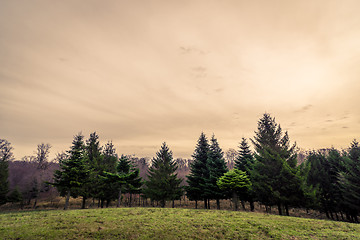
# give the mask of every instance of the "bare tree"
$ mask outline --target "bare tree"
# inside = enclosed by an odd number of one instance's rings
[[[50,144],[46,144],[42,143],[37,145],[37,149],[36,156],[35,160],[37,164],[37,168],[42,170],[46,170],[48,168],[49,164],[48,158],[49,156],[51,146]]]
[[[33,208],[36,208],[37,202],[40,192],[42,192],[46,191],[49,187],[45,182],[46,180],[44,175],[46,171],[49,167],[51,163],[48,160],[49,155],[51,146],[50,144],[46,144],[42,143],[37,145],[37,152],[35,152],[36,156],[35,156],[34,160],[36,164],[36,169],[37,169],[33,182],[33,195],[35,199],[34,203]]]
[[[68,154],[65,152],[60,152],[62,153],[57,153],[55,158],[53,160],[54,163],[59,163],[67,159],[68,158]]]
[[[0,161],[2,162],[6,162],[14,160],[13,153],[12,154],[13,147],[11,147],[11,145],[8,141],[4,139],[0,139]]]
[[[234,149],[231,148],[229,149],[225,152],[225,159],[227,163],[228,168],[230,169],[234,168],[235,160],[237,156],[238,152]]]

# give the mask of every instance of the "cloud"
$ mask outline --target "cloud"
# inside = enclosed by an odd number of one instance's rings
[[[311,109],[312,107],[313,109],[313,105],[309,104],[304,106],[300,109],[295,111],[296,112],[301,112],[299,113],[304,112],[305,112]]]
[[[192,54],[205,55],[209,54],[209,52],[202,50],[196,47],[186,46],[188,47],[182,46],[179,47],[181,53],[184,54]]]
[[[0,10],[0,81],[2,88],[2,95],[0,99],[0,131],[4,137],[11,139],[19,156],[29,146],[34,147],[39,141],[49,142],[54,145],[54,149],[65,150],[71,143],[71,137],[81,130],[85,132],[98,130],[102,139],[113,139],[119,151],[146,154],[150,153],[150,147],[169,140],[183,155],[190,155],[201,130],[216,134],[224,144],[224,148],[235,147],[244,134],[251,138],[260,114],[268,110],[285,126],[294,126],[291,137],[304,147],[316,147],[325,144],[340,144],[347,136],[340,134],[341,126],[346,126],[359,133],[358,121],[360,114],[357,104],[360,100],[358,77],[360,24],[359,3],[348,1],[340,5],[327,1],[294,1],[290,2],[246,1],[205,1],[190,1],[185,4],[174,1],[158,2],[116,1],[105,2],[91,0],[85,5],[77,2],[61,1],[51,2],[39,0],[37,5],[25,0],[4,2]],[[326,124],[329,130],[314,137],[314,129],[320,129],[326,119],[334,119],[332,124]],[[339,131],[331,135],[330,125]],[[331,111],[332,116],[324,117]],[[343,112],[349,111],[349,117]]]

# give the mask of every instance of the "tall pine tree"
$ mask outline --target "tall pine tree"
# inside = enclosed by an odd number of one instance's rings
[[[8,174],[8,161],[13,160],[13,156],[11,144],[6,140],[4,139],[0,139],[0,205],[5,204],[7,201],[7,195],[9,191]]]
[[[101,200],[101,207],[103,207],[104,201],[105,199],[106,201],[106,207],[108,207],[111,201],[112,200],[117,198],[118,197],[116,193],[117,192],[113,190],[116,188],[116,184],[107,181],[107,173],[110,173],[115,174],[116,172],[116,168],[118,160],[118,158],[114,146],[110,140],[108,143],[106,143],[99,159],[99,166],[95,169],[98,173],[98,187],[100,190],[98,195],[96,195],[104,200]]]
[[[254,158],[249,145],[246,139],[247,138],[242,138],[242,140],[239,147],[237,159],[236,157],[235,162],[235,168],[236,168],[245,172],[249,175],[251,174],[249,174],[253,167],[254,162]]]
[[[194,152],[192,156],[193,157],[193,161],[190,166],[190,173],[187,177],[187,181],[188,185],[186,188],[187,195],[190,200],[195,200],[196,204],[197,209],[197,200],[204,200],[204,208],[208,208],[208,199],[204,193],[204,189],[206,186],[206,182],[209,178],[208,161],[208,154],[210,147],[207,139],[204,133],[202,132],[199,138]]]
[[[132,162],[125,156],[123,154],[119,160],[117,167],[117,173],[121,176],[127,175],[125,183],[120,186],[120,192],[122,189],[123,193],[129,193],[130,195],[130,200],[129,202],[131,207],[131,196],[132,194],[141,193],[142,179],[139,175],[139,169],[133,166]]]
[[[153,159],[152,164],[148,171],[148,179],[145,184],[146,188],[144,190],[145,195],[151,199],[160,202],[161,207],[165,207],[166,201],[171,200],[175,200],[180,198],[182,194],[182,188],[179,184],[183,181],[178,178],[176,173],[177,167],[176,163],[173,159],[172,153],[169,149],[165,142],[164,142],[159,151]]]
[[[117,207],[120,207],[122,194],[125,193],[140,193],[142,184],[142,179],[139,175],[139,169],[134,167],[131,162],[126,156],[123,155],[119,158],[116,169],[116,173],[104,172],[106,179],[106,184],[110,186],[113,194],[117,194]],[[130,204],[131,204],[131,199],[129,200]]]
[[[219,145],[217,140],[213,134],[208,154],[208,158],[207,167],[209,170],[209,178],[205,180],[205,186],[206,186],[204,190],[205,194],[208,199],[216,199],[217,209],[220,209],[220,199],[226,198],[226,192],[218,187],[217,182],[218,178],[224,175],[228,170],[226,163],[223,156],[223,152]],[[207,208],[210,208],[209,203]]]
[[[281,128],[269,114],[265,113],[262,118],[258,121],[258,129],[252,142],[255,147],[255,156],[256,160],[252,176],[254,191],[256,192],[258,200],[267,206],[278,205],[279,216],[283,214],[284,207],[287,215],[289,214],[288,207],[292,203],[302,194],[300,175],[296,167],[296,161],[295,144],[290,147],[289,138],[287,132],[283,133]]]
[[[242,138],[239,148],[238,153],[238,155],[235,161],[235,168],[245,172],[250,179],[251,179],[252,175],[252,171],[254,167],[254,164],[255,160],[253,155],[250,149],[250,147],[246,139],[247,138]],[[254,211],[254,205],[255,193],[251,187],[245,194],[240,195],[240,199],[243,207],[244,209],[245,207],[244,201],[249,201],[251,211]]]
[[[99,137],[97,133],[93,132],[86,141],[86,152],[88,157],[87,159],[87,163],[90,169],[91,169],[90,180],[86,186],[84,186],[84,193],[87,194],[84,200],[85,202],[86,197],[90,197],[96,198],[100,200],[101,198],[101,205],[103,208],[104,200],[104,194],[103,189],[104,183],[102,177],[101,179],[103,169],[102,160],[103,156],[101,155],[102,147],[100,146]]]
[[[359,222],[357,217],[360,212],[360,147],[359,143],[355,140],[352,141],[349,151],[347,155],[348,160],[346,166],[346,170],[342,174],[341,181],[341,187],[345,201],[345,203],[349,208],[348,219],[354,222]]]
[[[87,157],[83,140],[84,136],[80,133],[74,137],[71,148],[68,152],[68,157],[61,160],[59,164],[60,170],[55,171],[54,176],[54,181],[53,185],[57,188],[61,196],[66,196],[66,200],[64,208],[65,210],[68,208],[70,196],[76,197],[84,193],[83,187],[88,181],[90,171],[87,164],[86,165]]]

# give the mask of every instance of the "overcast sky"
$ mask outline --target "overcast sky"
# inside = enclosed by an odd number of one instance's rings
[[[118,153],[153,157],[163,141],[167,142],[176,157],[190,157],[202,130],[209,137],[214,133],[223,149],[236,148],[242,137],[253,138],[258,119],[266,112],[270,113],[300,148],[313,149],[328,147],[346,148],[354,138],[360,139],[360,1],[356,0],[298,0],[228,1],[194,0],[176,1],[64,0],[42,1],[0,0],[0,137],[11,141],[16,159],[33,154],[38,143],[51,143],[52,155],[63,150],[68,150],[74,135],[81,131],[87,138],[90,132],[97,131],[103,144],[112,139]]]

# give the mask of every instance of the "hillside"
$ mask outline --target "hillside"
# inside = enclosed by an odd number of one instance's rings
[[[0,213],[0,239],[121,239],[360,239],[360,225],[348,223],[323,220],[306,219],[293,217],[285,217],[256,213],[209,210],[142,208],[111,208],[107,209],[95,209],[60,211],[62,210]]]

